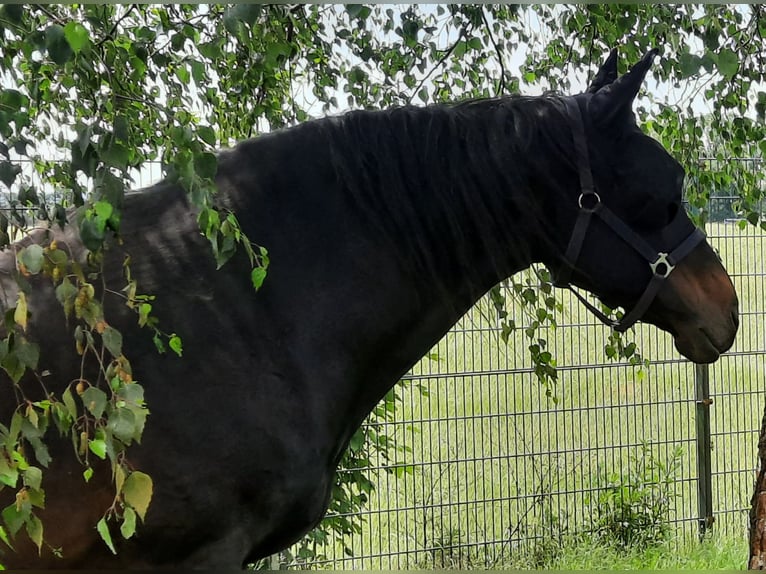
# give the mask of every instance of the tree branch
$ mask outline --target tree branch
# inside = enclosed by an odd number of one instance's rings
[[[412,101],[417,94],[436,69],[442,65],[453,52],[460,41],[462,41],[466,34],[467,30],[465,25],[461,30],[457,40],[448,48],[439,60],[435,63],[424,77],[423,77],[407,100],[407,104],[411,104]]]
[[[502,95],[505,91],[506,85],[505,81],[506,71],[503,59],[501,52],[492,32],[491,28],[486,16],[484,4],[481,6],[481,13],[482,19],[486,27],[491,42],[495,50],[500,68],[501,73],[500,80],[498,87],[498,93],[495,95]]]
[[[130,15],[131,12],[136,8],[137,8],[137,4],[131,4],[122,16],[116,20],[114,24],[110,30],[96,45],[96,47],[100,47],[106,40],[112,38],[118,27],[121,22]]]

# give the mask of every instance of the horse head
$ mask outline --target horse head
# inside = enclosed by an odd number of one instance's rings
[[[571,128],[574,153],[567,171],[567,188],[576,182],[580,195],[570,189],[558,195],[557,201],[551,206],[558,229],[572,230],[556,242],[555,250],[546,262],[560,286],[579,286],[594,294],[611,307],[621,306],[627,311],[622,321],[612,325],[623,331],[638,319],[655,325],[671,334],[680,353],[696,362],[711,363],[732,346],[738,326],[738,301],[732,282],[716,254],[689,218],[682,204],[684,169],[660,144],[639,129],[632,111],[632,104],[656,53],[652,51],[624,75],[618,77],[616,52],[612,51],[585,94],[563,99],[562,111]]]

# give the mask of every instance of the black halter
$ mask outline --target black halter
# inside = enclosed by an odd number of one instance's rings
[[[639,320],[651,304],[664,282],[680,261],[690,253],[706,235],[697,228],[669,253],[659,252],[635,232],[622,220],[603,204],[595,189],[592,176],[584,127],[580,107],[574,97],[563,98],[571,126],[577,160],[581,191],[578,201],[580,210],[564,257],[566,265],[555,279],[556,286],[569,288],[583,304],[603,322],[618,332],[624,332]],[[619,320],[609,318],[574,289],[570,282],[571,275],[576,266],[588,228],[594,215],[608,225],[618,236],[646,259],[652,272],[652,277],[635,306]]]

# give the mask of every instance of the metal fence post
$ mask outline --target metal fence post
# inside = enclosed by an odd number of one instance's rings
[[[698,500],[699,534],[701,539],[712,525],[715,519],[713,515],[712,482],[712,449],[710,419],[710,408],[713,402],[709,394],[709,366],[697,364],[695,368],[696,429],[697,463],[698,481]]]

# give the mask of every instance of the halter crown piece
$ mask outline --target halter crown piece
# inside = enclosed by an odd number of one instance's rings
[[[700,229],[696,229],[669,253],[658,251],[641,237],[613,212],[603,204],[594,186],[581,110],[577,101],[574,97],[563,98],[572,131],[580,183],[581,193],[578,200],[579,212],[564,258],[566,265],[555,281],[556,286],[569,288],[582,303],[604,323],[618,332],[624,332],[636,323],[646,312],[665,281],[680,261],[684,258],[706,237]],[[589,227],[594,215],[606,224],[626,243],[638,252],[648,263],[652,276],[635,306],[619,320],[614,320],[607,316],[576,291],[570,282],[572,272],[576,266]]]

